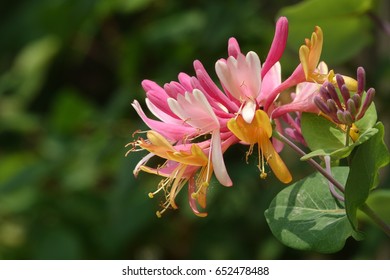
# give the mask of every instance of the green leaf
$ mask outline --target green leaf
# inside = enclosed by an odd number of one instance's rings
[[[378,122],[375,127],[378,129],[378,133],[376,134],[363,144],[359,146],[352,160],[350,173],[347,180],[345,191],[345,202],[348,219],[349,219],[354,229],[357,229],[357,219],[356,215],[359,207],[364,204],[368,197],[370,191],[378,185],[378,170],[389,163],[390,159],[389,153],[384,141],[384,127],[382,123]]]
[[[327,155],[331,156],[334,161],[349,156],[353,149],[366,141],[376,134],[378,130],[372,127],[376,124],[377,116],[376,108],[374,103],[372,103],[365,113],[364,117],[355,123],[360,135],[358,139],[347,147],[345,147],[345,140],[346,134],[341,128],[334,123],[317,114],[303,113],[301,120],[302,133],[308,145],[312,152],[302,157],[301,160],[305,160],[317,156],[323,156]]]
[[[367,199],[365,203],[385,222],[390,225],[390,190],[388,189],[382,189],[380,190],[376,190],[371,193],[370,194]],[[370,218],[361,211],[358,211],[358,219],[370,220]]]
[[[273,234],[285,245],[296,249],[305,250],[311,250],[323,253],[331,253],[340,250],[344,245],[347,238],[355,233],[354,232],[347,218],[343,203],[337,201],[330,193],[327,180],[319,173],[315,173],[291,185],[280,192],[271,203],[270,207],[265,212],[265,216]],[[343,185],[347,179],[349,167],[334,167],[332,170],[333,177]]]
[[[316,114],[310,113],[302,113],[301,122],[302,133],[307,144],[309,148],[313,151],[321,149],[326,148],[325,150],[329,153],[344,147],[345,143],[345,132],[340,129],[335,123],[331,122],[323,117]]]
[[[281,9],[277,16],[286,16],[289,21],[289,37],[288,44],[293,50],[298,50],[300,45],[304,44],[304,38],[310,38],[315,26],[320,26],[324,34],[324,45],[321,59],[330,64],[338,63],[342,63],[355,56],[366,46],[372,42],[371,22],[367,14],[373,7],[373,0],[363,0],[359,1],[353,0],[312,0],[310,1],[302,1],[297,4]]]
[[[337,150],[333,151],[326,149],[319,149],[312,152],[302,157],[301,156],[301,160],[306,160],[313,157],[318,156],[322,156],[329,155],[334,160],[340,159],[349,156],[352,151],[356,146],[360,145],[365,142],[373,136],[378,132],[378,129],[374,128],[370,128],[357,139],[357,141],[350,145]]]

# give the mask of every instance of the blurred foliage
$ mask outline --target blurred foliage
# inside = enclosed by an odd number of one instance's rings
[[[283,187],[275,180],[259,181],[254,158],[247,166],[244,162],[244,148],[230,149],[225,156],[228,169],[236,186],[226,189],[213,181],[208,205],[209,217],[202,219],[194,216],[187,205],[185,191],[179,198],[180,211],[171,211],[159,220],[154,214],[158,207],[158,198],[148,199],[147,194],[158,182],[158,178],[143,173],[134,179],[132,171],[142,154],[125,157],[125,144],[132,141],[132,131],[145,128],[129,104],[133,99],[144,100],[144,95],[140,83],[145,77],[161,84],[175,79],[180,71],[193,74],[192,61],[199,58],[213,77],[214,62],[227,54],[227,39],[232,36],[237,38],[244,52],[255,49],[264,61],[272,39],[276,15],[291,15],[291,40],[282,61],[285,76],[298,64],[297,47],[311,32],[315,24],[324,24],[325,47],[334,52],[344,50],[339,61],[337,53],[324,53],[325,58],[332,59],[334,69],[354,75],[357,66],[364,66],[368,74],[367,84],[377,89],[376,101],[379,117],[390,130],[390,80],[389,36],[379,27],[380,20],[389,20],[389,3],[385,1],[361,1],[370,4],[362,9],[354,9],[353,21],[358,23],[351,38],[344,33],[346,16],[328,7],[334,1],[252,0],[183,1],[165,0],[22,0],[2,2],[0,12],[0,194],[0,259],[140,259],[144,258],[181,259],[275,259],[340,258],[365,259],[390,258],[390,242],[376,227],[368,223],[364,225],[367,235],[365,241],[359,242],[349,239],[344,249],[335,255],[296,251],[283,246],[272,235],[263,214],[273,198]],[[297,180],[310,173],[311,169],[285,149],[282,154]],[[319,20],[302,16],[310,2],[322,5],[314,14],[321,14]],[[383,173],[383,186],[390,186],[390,177]],[[346,40],[326,40],[337,33]],[[347,0],[339,0],[335,5],[352,2]]]

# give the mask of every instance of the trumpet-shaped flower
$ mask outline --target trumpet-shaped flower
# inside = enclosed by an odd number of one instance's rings
[[[180,145],[174,146],[170,143],[160,134],[154,131],[147,131],[147,139],[140,138],[136,141],[132,143],[134,149],[138,148],[149,151],[152,154],[160,157],[166,160],[164,164],[156,168],[152,168],[145,165],[137,167],[142,171],[166,177],[159,183],[157,190],[153,193],[149,193],[149,197],[153,198],[156,193],[163,192],[166,199],[162,206],[162,210],[155,212],[159,218],[170,206],[174,209],[178,209],[175,199],[177,195],[186,183],[190,180],[194,192],[192,196],[193,200],[197,200],[200,206],[206,208],[206,193],[205,189],[208,187],[212,172],[212,165],[200,145],[194,144]],[[204,216],[208,213],[202,213],[198,211],[194,202],[192,202],[192,208],[195,214],[199,216]],[[198,172],[197,181],[193,179]]]
[[[310,39],[305,39],[305,44],[300,47],[299,52],[300,63],[291,75],[282,83],[271,92],[268,99],[265,104],[264,109],[268,110],[272,103],[279,93],[291,87],[304,82],[309,82],[321,84],[327,81],[337,84],[333,70],[325,73],[317,70],[322,68],[318,65],[322,51],[323,41],[323,33],[320,27],[316,26],[314,31],[312,34]],[[349,90],[356,91],[357,87],[357,82],[352,78],[345,76],[343,76]]]
[[[293,97],[291,102],[280,106],[275,109],[272,113],[272,118],[276,119],[277,118],[291,112],[304,112],[319,113],[319,110],[314,101],[315,96],[317,96],[321,85],[313,82],[303,82],[298,84],[297,84],[295,92],[291,94]],[[327,73],[328,69],[327,65],[323,62],[321,62],[315,72],[321,75]]]
[[[237,53],[237,58],[231,56],[226,60],[221,60],[216,63],[216,72],[222,84],[229,93],[236,99],[242,102],[242,108],[240,112],[243,116],[244,120],[249,123],[252,121],[256,107],[256,99],[260,93],[261,85],[261,67],[260,60],[257,54],[253,52],[249,52],[245,57],[242,53]]]
[[[220,131],[220,123],[204,94],[196,88],[192,93],[186,92],[184,96],[178,95],[177,99],[169,98],[168,103],[172,111],[184,121],[200,131],[198,133],[205,134],[211,132],[211,156],[215,174],[220,183],[226,186],[231,186],[232,182],[227,172],[222,155],[222,151]]]
[[[272,135],[272,127],[268,115],[262,110],[257,110],[252,122],[249,124],[239,115],[228,122],[228,127],[236,136],[238,138],[245,143],[250,145],[250,147],[247,155],[252,154],[254,145],[257,144],[258,146],[259,162],[258,167],[260,171],[260,178],[266,178],[267,174],[265,171],[265,161],[268,163],[277,178],[284,183],[288,183],[292,180],[292,176],[283,161],[278,154],[271,143],[270,138]]]
[[[229,39],[229,48],[228,46],[229,56],[227,59],[221,59],[216,63],[215,70],[220,80],[228,95],[230,95],[235,99],[240,102],[241,106],[237,114],[241,114],[243,118],[247,123],[251,123],[254,117],[256,109],[260,106],[257,102],[261,100],[260,96],[261,94],[263,99],[268,98],[268,94],[262,90],[263,79],[274,81],[274,75],[280,75],[280,67],[278,62],[285,48],[288,34],[288,23],[286,17],[282,17],[277,21],[275,35],[269,53],[262,68],[260,60],[258,56],[255,52],[249,52],[245,55],[241,53],[238,43],[234,38]],[[279,72],[269,71],[276,68]],[[271,74],[267,75],[270,72]]]

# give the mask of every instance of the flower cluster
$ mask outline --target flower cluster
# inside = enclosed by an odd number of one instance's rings
[[[150,198],[163,192],[165,199],[157,214],[158,218],[169,208],[178,209],[175,199],[182,188],[187,186],[189,204],[194,214],[203,217],[208,214],[201,209],[206,209],[206,198],[209,184],[213,173],[220,184],[228,187],[233,185],[225,164],[223,155],[228,148],[235,144],[248,145],[247,158],[257,146],[259,174],[263,180],[267,177],[269,167],[278,179],[285,184],[291,182],[292,176],[279,154],[283,147],[282,143],[272,137],[274,131],[284,134],[301,143],[305,144],[300,128],[300,116],[302,112],[322,113],[329,116],[332,121],[351,124],[362,115],[367,108],[367,102],[361,103],[364,84],[358,76],[358,81],[348,77],[334,74],[334,70],[328,71],[327,65],[320,61],[323,39],[322,28],[316,27],[312,35],[299,50],[300,63],[292,74],[282,82],[280,59],[285,49],[288,33],[288,20],[283,16],[277,21],[274,38],[265,61],[261,63],[258,55],[253,51],[243,54],[236,38],[230,38],[228,44],[228,57],[216,61],[215,70],[219,80],[220,86],[213,82],[200,61],[194,61],[195,77],[180,72],[177,80],[161,86],[150,80],[143,80],[142,86],[146,93],[145,103],[149,110],[157,119],[148,117],[136,99],[132,105],[142,120],[150,128],[136,140],[128,144],[131,152],[143,150],[149,153],[139,161],[134,170],[134,176],[143,171],[163,177],[154,192],[149,193]],[[291,95],[291,102],[282,105],[278,100],[279,94],[293,87],[297,88]],[[165,161],[159,166],[149,166],[148,162],[154,155]],[[336,89],[340,89],[343,100],[338,99]],[[366,100],[370,99],[372,94],[368,92]],[[351,96],[350,91],[355,92],[357,88],[357,93]]]

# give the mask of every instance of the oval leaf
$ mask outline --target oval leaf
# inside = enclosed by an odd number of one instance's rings
[[[390,160],[389,152],[384,142],[384,127],[382,123],[378,122],[375,127],[379,132],[376,134],[367,141],[358,147],[356,153],[352,159],[351,170],[346,183],[345,194],[346,207],[348,218],[355,229],[357,229],[357,220],[356,216],[358,208],[364,204],[368,197],[370,190],[374,189],[378,184],[378,172],[380,168],[388,164]]]
[[[328,182],[320,173],[315,173],[293,184],[286,188],[277,195],[271,203],[270,207],[265,212],[265,216],[273,234],[285,245],[296,249],[305,250],[311,250],[323,253],[331,253],[340,250],[344,245],[346,239],[354,233],[346,215],[343,203],[341,203],[334,198],[329,191]],[[345,184],[349,171],[349,167],[334,167],[332,171],[334,178],[342,184]]]

